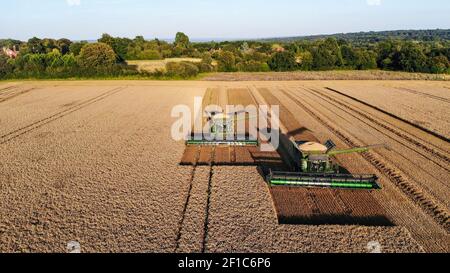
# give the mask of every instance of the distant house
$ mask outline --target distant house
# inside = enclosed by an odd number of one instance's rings
[[[6,47],[3,47],[3,53],[10,58],[16,58],[19,52],[17,50],[16,52],[16,47],[14,46],[12,50]]]

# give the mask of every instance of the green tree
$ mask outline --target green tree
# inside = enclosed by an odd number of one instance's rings
[[[251,72],[266,72],[270,71],[270,68],[267,63],[263,62],[256,61],[252,60],[247,61],[241,62],[236,65],[238,71]]]
[[[173,53],[172,50],[167,50],[168,49],[164,50],[161,50],[161,55],[162,53],[163,58],[168,58],[173,57]]]
[[[403,46],[399,53],[400,53],[400,60],[401,70],[409,72],[429,72],[427,64],[427,58],[420,46],[411,42],[409,42]]]
[[[140,59],[139,57],[142,51],[142,48],[140,46],[130,45],[127,50],[126,60],[136,60]]]
[[[100,43],[103,43],[108,45],[112,48],[113,48],[114,42],[114,38],[110,35],[106,33],[102,34],[102,35],[100,39],[98,39],[99,44]]]
[[[41,41],[42,44],[45,49],[45,52],[43,53],[49,53],[53,51],[54,49],[58,49],[58,47],[55,40],[54,39],[50,39],[46,38]]]
[[[206,52],[202,54],[202,63],[208,64],[211,65],[213,61],[211,54],[208,52]]]
[[[95,43],[91,44],[86,44],[81,50],[80,54],[78,57],[78,61],[80,66],[85,69],[90,69],[99,70],[107,68],[111,68],[116,62],[116,55],[112,48],[108,45],[104,43]]]
[[[46,54],[28,54],[24,56],[24,70],[27,71],[35,73],[41,73],[45,71],[46,70],[47,62]]]
[[[42,42],[43,41],[38,38],[34,37],[30,39],[29,39],[27,43],[27,46],[30,53],[37,54],[41,54],[46,53],[46,50]]]
[[[197,64],[200,73],[208,73],[214,71],[215,67],[212,65],[213,59],[210,53],[209,52],[205,52],[201,54],[201,62]]]
[[[66,68],[71,68],[76,67],[77,63],[75,55],[72,53],[68,53],[70,54],[63,55],[61,59],[62,59],[63,65]]]
[[[436,56],[430,59],[430,71],[433,73],[449,73],[450,65],[450,63],[446,56],[442,55],[438,55],[440,56]]]
[[[288,51],[284,51],[282,52],[278,52],[274,53],[272,57],[269,61],[268,64],[271,70],[276,71],[292,71],[298,69],[297,65],[296,58],[293,52]]]
[[[376,55],[374,52],[369,51],[360,49],[355,51],[355,60],[353,65],[355,69],[362,70],[373,69],[377,68]]]
[[[72,43],[69,47],[69,52],[77,56],[80,54],[81,50],[88,42],[86,41],[80,41],[82,42],[78,42]]]
[[[219,71],[224,72],[232,72],[236,71],[236,59],[233,53],[229,51],[221,51],[218,56],[218,67]]]
[[[295,43],[291,43],[289,44],[284,45],[282,46],[286,49],[285,50],[293,52],[295,54],[297,54],[300,50],[299,46],[297,46],[299,45]]]
[[[62,55],[58,49],[55,49],[51,52],[47,53],[45,57],[46,59],[46,67],[54,68],[61,67],[64,65],[64,61],[62,59]]]
[[[172,56],[175,57],[181,57],[183,54],[185,49],[183,47],[179,46],[175,46],[172,51]]]
[[[132,40],[131,40],[127,38],[115,38],[114,41],[113,47],[112,47],[114,51],[117,55],[118,56],[117,58],[118,62],[124,62],[126,59],[128,48],[131,43],[132,45]]]
[[[236,56],[240,54],[240,49],[238,44],[230,43],[226,43],[222,46],[222,50],[225,51],[227,51],[231,52]]]
[[[355,68],[357,62],[358,62],[356,53],[354,49],[351,45],[345,44],[341,46],[341,53],[343,60],[343,66],[351,68]]]
[[[124,38],[115,38],[111,36],[108,34],[103,34],[101,38],[97,40],[99,43],[103,43],[108,45],[112,48],[116,55],[116,58],[118,62],[123,62],[126,58],[128,47],[131,43],[132,42],[130,39]]]
[[[69,39],[67,39],[63,38],[56,41],[57,48],[58,48],[61,53],[62,54],[64,55],[69,53],[70,51],[70,47],[72,43]]]
[[[212,64],[209,64],[202,62],[198,63],[196,63],[199,70],[199,72],[204,73],[206,73],[213,72],[215,68]]]
[[[323,46],[326,50],[330,51],[329,52],[333,57],[334,62],[333,66],[337,66],[338,67],[343,66],[343,60],[340,47],[337,40],[334,38],[328,38],[323,42]]]
[[[243,54],[245,55],[243,56],[246,61],[250,61],[251,60],[261,62],[266,62],[270,59],[268,55],[258,52],[254,51],[247,54]]]
[[[399,43],[399,42],[391,40],[386,40],[377,44],[377,53],[378,57],[377,59],[378,67],[388,70],[401,70],[400,60],[400,56],[399,52],[401,47]]]
[[[313,63],[313,55],[308,51],[303,51],[305,52],[301,52],[296,55],[296,61],[300,67],[301,70],[308,71],[312,69]]]
[[[162,57],[159,51],[152,49],[146,49],[138,54],[138,58],[141,60],[161,60],[162,58]]]
[[[189,62],[170,62],[166,64],[166,73],[170,76],[176,76],[184,78],[188,78],[196,76],[199,72],[199,70],[196,64]]]
[[[143,47],[142,46],[144,45],[146,41],[143,36],[136,36],[134,40],[135,45]]]
[[[327,49],[327,47],[322,44],[320,45],[319,45],[317,49],[313,50],[313,66],[312,66],[314,70],[331,70],[335,68],[336,60],[335,61],[335,56],[332,55],[331,51]]]
[[[3,78],[12,72],[13,68],[13,66],[8,62],[9,58],[6,56],[2,54],[0,54],[0,78]]]
[[[176,35],[175,39],[175,43],[174,43],[176,47],[181,47],[179,48],[185,49],[189,48],[190,44],[190,41],[188,36],[182,32],[178,32]]]

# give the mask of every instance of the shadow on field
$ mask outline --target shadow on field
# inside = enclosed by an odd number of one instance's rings
[[[322,215],[300,216],[291,216],[279,215],[278,220],[279,224],[294,225],[349,225],[372,226],[395,226],[386,216],[382,215],[372,216],[368,217],[360,216],[350,216],[343,214],[320,214]]]

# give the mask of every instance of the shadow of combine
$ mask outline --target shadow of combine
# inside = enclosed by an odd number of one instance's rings
[[[289,137],[290,136],[294,136],[298,134],[301,134],[306,132],[310,132],[310,130],[308,128],[304,127],[299,127],[301,128],[298,128],[292,131],[288,132]]]
[[[279,224],[292,225],[348,225],[371,226],[383,226],[387,227],[392,226],[396,226],[387,217],[383,215],[365,216],[352,216],[345,214],[318,214],[320,215],[298,216],[291,216],[279,215],[278,220]]]

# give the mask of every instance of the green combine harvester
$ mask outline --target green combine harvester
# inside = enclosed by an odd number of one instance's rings
[[[187,146],[220,146],[224,145],[227,146],[258,146],[259,142],[256,140],[252,140],[248,135],[244,135],[240,136],[235,132],[235,125],[237,121],[251,119],[247,117],[243,119],[238,119],[236,115],[237,113],[228,114],[213,112],[205,112],[209,115],[207,121],[210,129],[206,138],[203,134],[197,136],[193,135],[191,139],[185,142]],[[227,139],[227,136],[232,136],[232,139]]]
[[[364,189],[368,190],[377,189],[382,189],[377,182],[378,179],[376,175],[357,175],[341,173],[341,167],[333,162],[333,157],[337,155],[346,154],[367,152],[371,149],[385,145],[377,145],[341,150],[335,149],[336,145],[330,140],[323,145],[315,142],[292,142],[295,148],[296,153],[295,172],[281,172],[271,171],[268,176],[268,180],[271,186],[310,187],[348,189]]]

